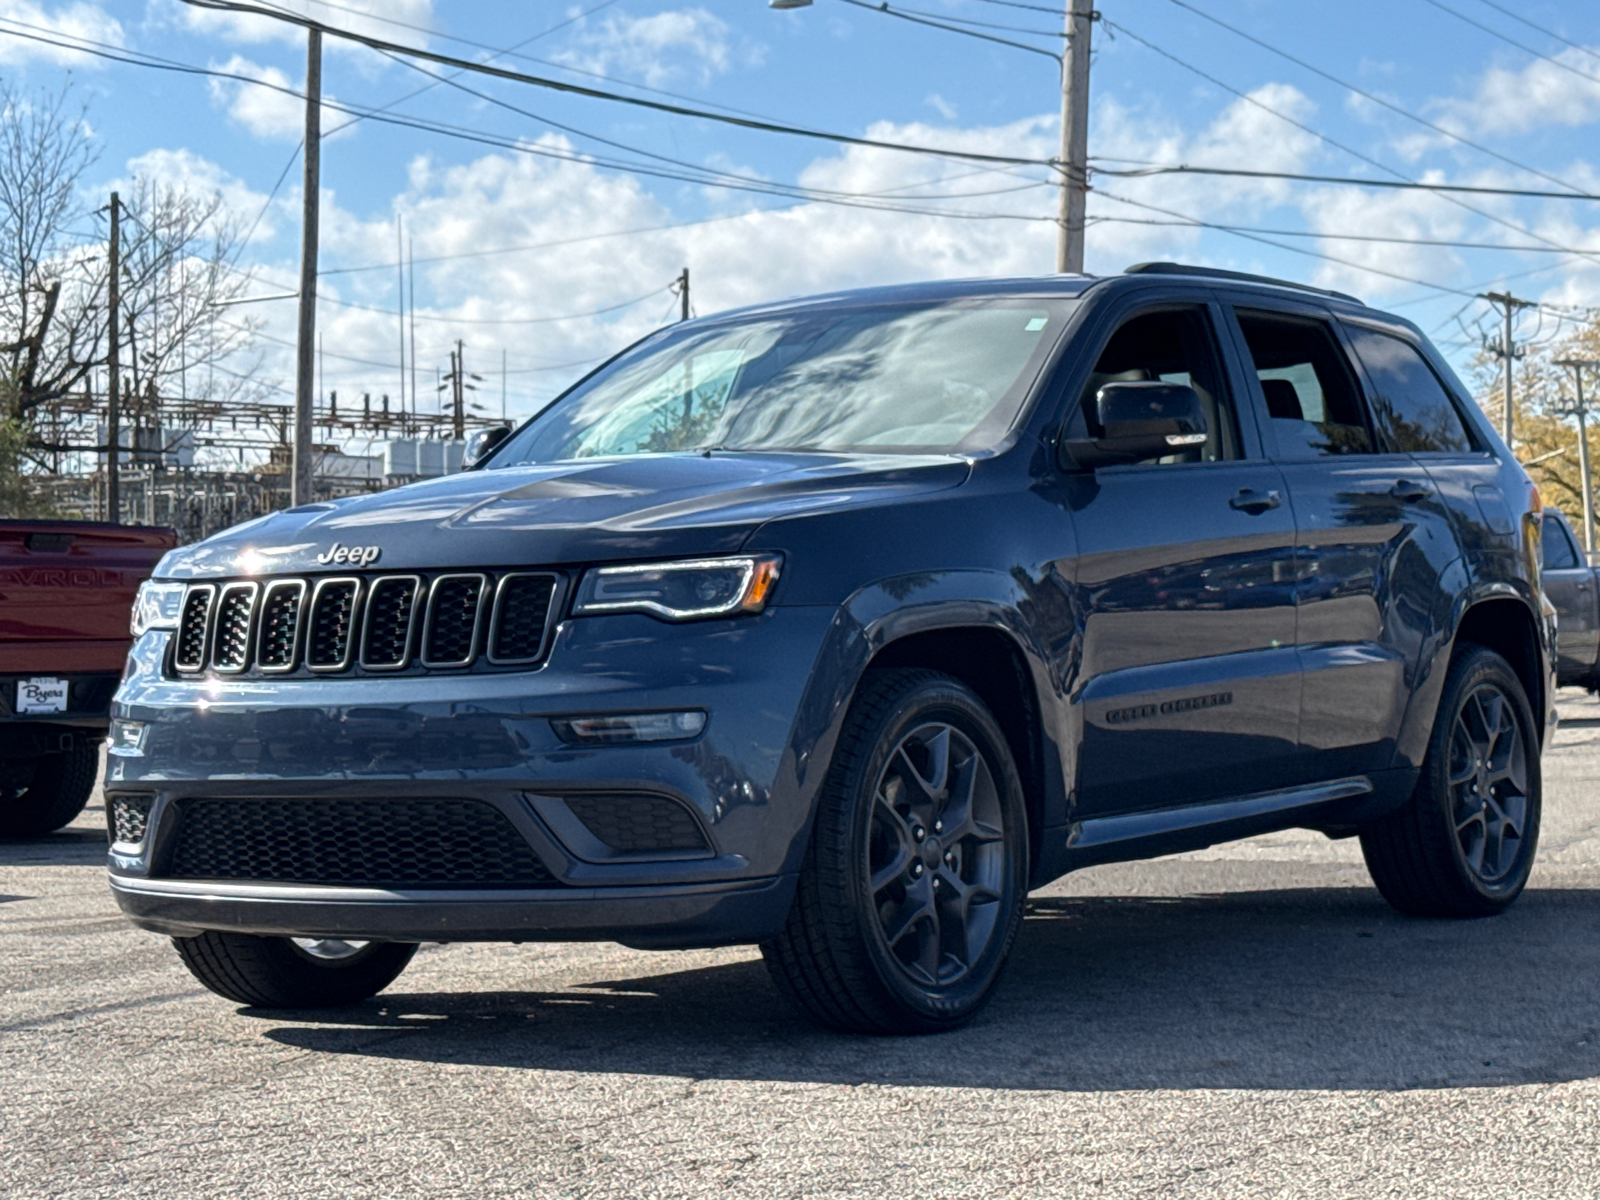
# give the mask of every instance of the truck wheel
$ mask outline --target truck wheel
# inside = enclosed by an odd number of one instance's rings
[[[73,750],[44,755],[32,760],[7,765],[11,768],[0,780],[0,838],[24,838],[44,835],[68,825],[83,810],[93,792],[99,769],[98,743],[76,740]]]
[[[1004,735],[978,696],[955,679],[933,671],[898,669],[869,673],[846,719],[823,790],[792,908],[782,933],[760,948],[776,983],[795,1004],[822,1024],[844,1031],[868,1033],[928,1033],[954,1029],[971,1019],[991,995],[1021,921],[1027,881],[1029,843],[1021,784]]]
[[[328,1008],[352,1005],[379,993],[399,976],[416,952],[416,944],[345,941],[334,939],[273,937],[209,931],[194,937],[172,939],[177,952],[192,974],[207,988],[229,1000],[251,1006],[290,1009]]]
[[[1409,915],[1464,918],[1494,915],[1512,903],[1525,887],[1535,857],[1541,810],[1540,757],[1533,713],[1521,683],[1504,658],[1485,648],[1469,647],[1450,666],[1420,778],[1407,805],[1361,831],[1361,846],[1370,874],[1382,894],[1398,910]]]

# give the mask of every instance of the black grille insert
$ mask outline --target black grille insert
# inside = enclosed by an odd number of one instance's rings
[[[538,888],[560,886],[505,815],[486,802],[471,800],[323,800],[205,799],[183,801],[169,875],[176,878],[384,887]]]
[[[478,621],[487,579],[482,575],[446,575],[435,580],[430,598],[422,659],[427,666],[463,666],[470,663],[476,651]]]
[[[548,574],[509,574],[500,580],[491,627],[489,653],[490,660],[497,663],[531,663],[541,658],[544,651],[545,634],[557,584],[556,576]]]
[[[307,665],[314,669],[339,670],[349,666],[354,620],[360,582],[354,579],[329,579],[319,583],[313,595],[307,635]]]
[[[150,796],[113,796],[107,808],[108,830],[112,842],[130,845],[138,845],[144,841],[150,813],[154,798]]]
[[[207,629],[212,601],[216,590],[210,585],[192,585],[186,595],[172,661],[180,671],[199,671],[204,667]]]
[[[384,577],[371,584],[362,639],[361,662],[363,666],[382,669],[396,669],[404,667],[410,655],[414,614],[421,581],[416,577]]]
[[[229,584],[222,588],[217,603],[212,664],[218,671],[231,672],[242,671],[249,665],[255,601],[258,588],[254,583]]]
[[[566,805],[598,840],[620,853],[708,850],[700,825],[681,804],[663,796],[641,795],[567,796]]]
[[[301,613],[306,586],[302,580],[272,582],[266,589],[262,602],[258,662],[263,670],[278,671],[292,670],[296,664]]]

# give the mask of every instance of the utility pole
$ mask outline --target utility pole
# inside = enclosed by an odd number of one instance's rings
[[[1583,505],[1586,560],[1591,561],[1595,550],[1594,517],[1594,506],[1586,423],[1586,407],[1583,380],[1583,370],[1600,368],[1600,362],[1593,360],[1562,359],[1552,365],[1567,367],[1573,371],[1576,394],[1576,405],[1573,414],[1578,420],[1580,468]]]
[[[1066,45],[1062,65],[1061,141],[1060,166],[1063,176],[1060,184],[1056,269],[1058,273],[1082,273],[1084,265],[1084,237],[1088,175],[1087,152],[1091,30],[1095,16],[1091,0],[1068,0],[1065,21]]]
[[[120,524],[119,453],[120,432],[119,409],[119,343],[120,339],[119,320],[120,299],[119,292],[121,263],[120,246],[120,201],[118,193],[112,192],[110,200],[108,315],[107,501],[107,520],[114,524]]]
[[[681,302],[681,310],[680,321],[686,321],[690,319],[690,280],[689,269],[686,265],[676,281],[676,289],[679,294]]]
[[[457,351],[452,356],[453,435],[458,441],[464,437],[464,343],[462,339],[457,339]]]
[[[1518,299],[1509,292],[1481,294],[1478,298],[1484,299],[1503,309],[1503,336],[1499,343],[1485,342],[1486,351],[1504,360],[1504,411],[1502,425],[1502,437],[1508,448],[1513,447],[1514,379],[1515,359],[1525,356],[1525,349],[1518,347],[1514,340],[1514,315],[1519,308],[1536,307],[1535,302]]]
[[[300,279],[294,438],[292,454],[291,506],[299,506],[313,500],[313,421],[320,164],[321,30],[308,29],[304,159],[302,253]]]
[[[397,216],[397,308],[399,319],[400,383],[399,395],[401,412],[405,413],[406,377],[406,336],[403,237],[403,216]]]

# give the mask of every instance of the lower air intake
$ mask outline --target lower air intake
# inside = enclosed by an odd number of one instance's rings
[[[148,796],[114,796],[110,800],[107,810],[109,833],[112,842],[130,845],[137,845],[143,842],[147,831],[149,815],[155,798]]]
[[[597,839],[618,853],[633,853],[706,850],[708,846],[699,824],[682,805],[665,797],[646,795],[602,795],[565,797],[567,807]]]
[[[207,800],[183,801],[176,843],[167,874],[174,878],[383,887],[539,888],[560,886],[503,813],[485,802],[470,800]]]

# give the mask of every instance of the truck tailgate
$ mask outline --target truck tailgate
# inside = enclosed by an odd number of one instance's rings
[[[171,530],[80,522],[0,521],[0,673],[120,671],[130,643],[129,619],[137,588],[177,540]]]

